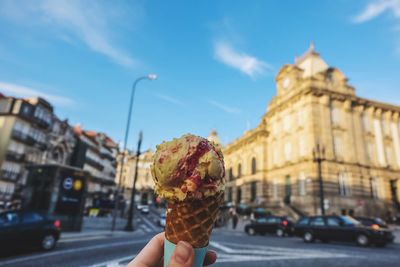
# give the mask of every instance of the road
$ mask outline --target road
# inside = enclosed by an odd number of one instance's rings
[[[361,266],[365,267],[372,266],[400,266],[400,244],[392,244],[385,248],[362,248],[349,244],[339,244],[335,243],[325,244],[320,243],[306,244],[299,238],[280,238],[273,236],[247,236],[244,232],[225,229],[215,229],[210,244],[210,248],[218,252],[218,261],[214,266],[228,267],[243,266],[327,266]],[[133,258],[155,233],[163,231],[156,223],[157,217],[154,213],[147,215],[139,215],[137,220],[138,230],[132,233],[117,232],[112,235],[108,232],[94,235],[76,235],[62,238],[54,251],[46,253],[34,251],[26,251],[0,257],[0,266],[16,266],[21,267],[30,266],[43,267],[84,266],[96,266],[100,267],[107,266],[124,266]]]

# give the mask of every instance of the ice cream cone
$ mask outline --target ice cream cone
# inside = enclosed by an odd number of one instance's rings
[[[195,248],[201,248],[207,246],[208,244],[211,233],[219,212],[219,208],[223,200],[224,193],[220,192],[219,194],[202,199],[197,199],[173,202],[168,203],[165,232],[166,239],[172,243],[176,244],[180,241],[185,241],[191,244]]]

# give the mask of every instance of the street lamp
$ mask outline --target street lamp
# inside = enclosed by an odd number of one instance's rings
[[[325,215],[324,197],[324,191],[322,174],[321,165],[323,160],[325,160],[325,150],[323,146],[322,147],[318,141],[314,149],[313,150],[313,161],[317,163],[318,171],[319,188],[320,194],[320,204],[321,214],[324,215]]]
[[[137,78],[134,82],[132,88],[130,101],[127,122],[125,132],[124,142],[124,146],[121,160],[120,175],[118,181],[119,181],[117,187],[115,195],[115,201],[113,213],[112,228],[111,230],[114,231],[115,229],[116,220],[119,204],[119,193],[122,180],[123,170],[124,165],[125,161],[125,154],[127,147],[129,133],[130,127],[131,116],[133,105],[136,88],[137,85],[139,81],[144,80],[156,80],[158,75],[154,74],[148,74],[148,75]]]

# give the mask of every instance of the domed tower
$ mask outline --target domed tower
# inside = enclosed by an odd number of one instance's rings
[[[215,143],[216,144],[221,146],[221,142],[217,132],[216,130],[212,130],[207,138],[210,141]]]

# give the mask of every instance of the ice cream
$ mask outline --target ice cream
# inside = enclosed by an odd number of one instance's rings
[[[157,195],[165,199],[168,205],[166,219],[165,236],[168,242],[165,242],[166,247],[165,254],[166,255],[164,265],[166,266],[169,259],[168,252],[171,244],[176,244],[180,241],[185,241],[190,243],[194,247],[204,252],[208,244],[211,233],[224,197],[225,171],[223,157],[222,153],[219,147],[206,139],[195,135],[188,134],[158,145],[154,157],[154,161],[151,168],[153,177],[155,184],[155,191]],[[194,255],[198,255],[196,251]]]
[[[155,193],[168,201],[182,201],[186,199],[202,199],[206,197],[215,195],[224,190],[224,180],[225,172],[222,152],[218,147],[204,138],[194,135],[188,134],[168,142],[164,142],[157,146],[157,150],[154,157],[154,161],[152,167],[152,172],[155,184]]]

